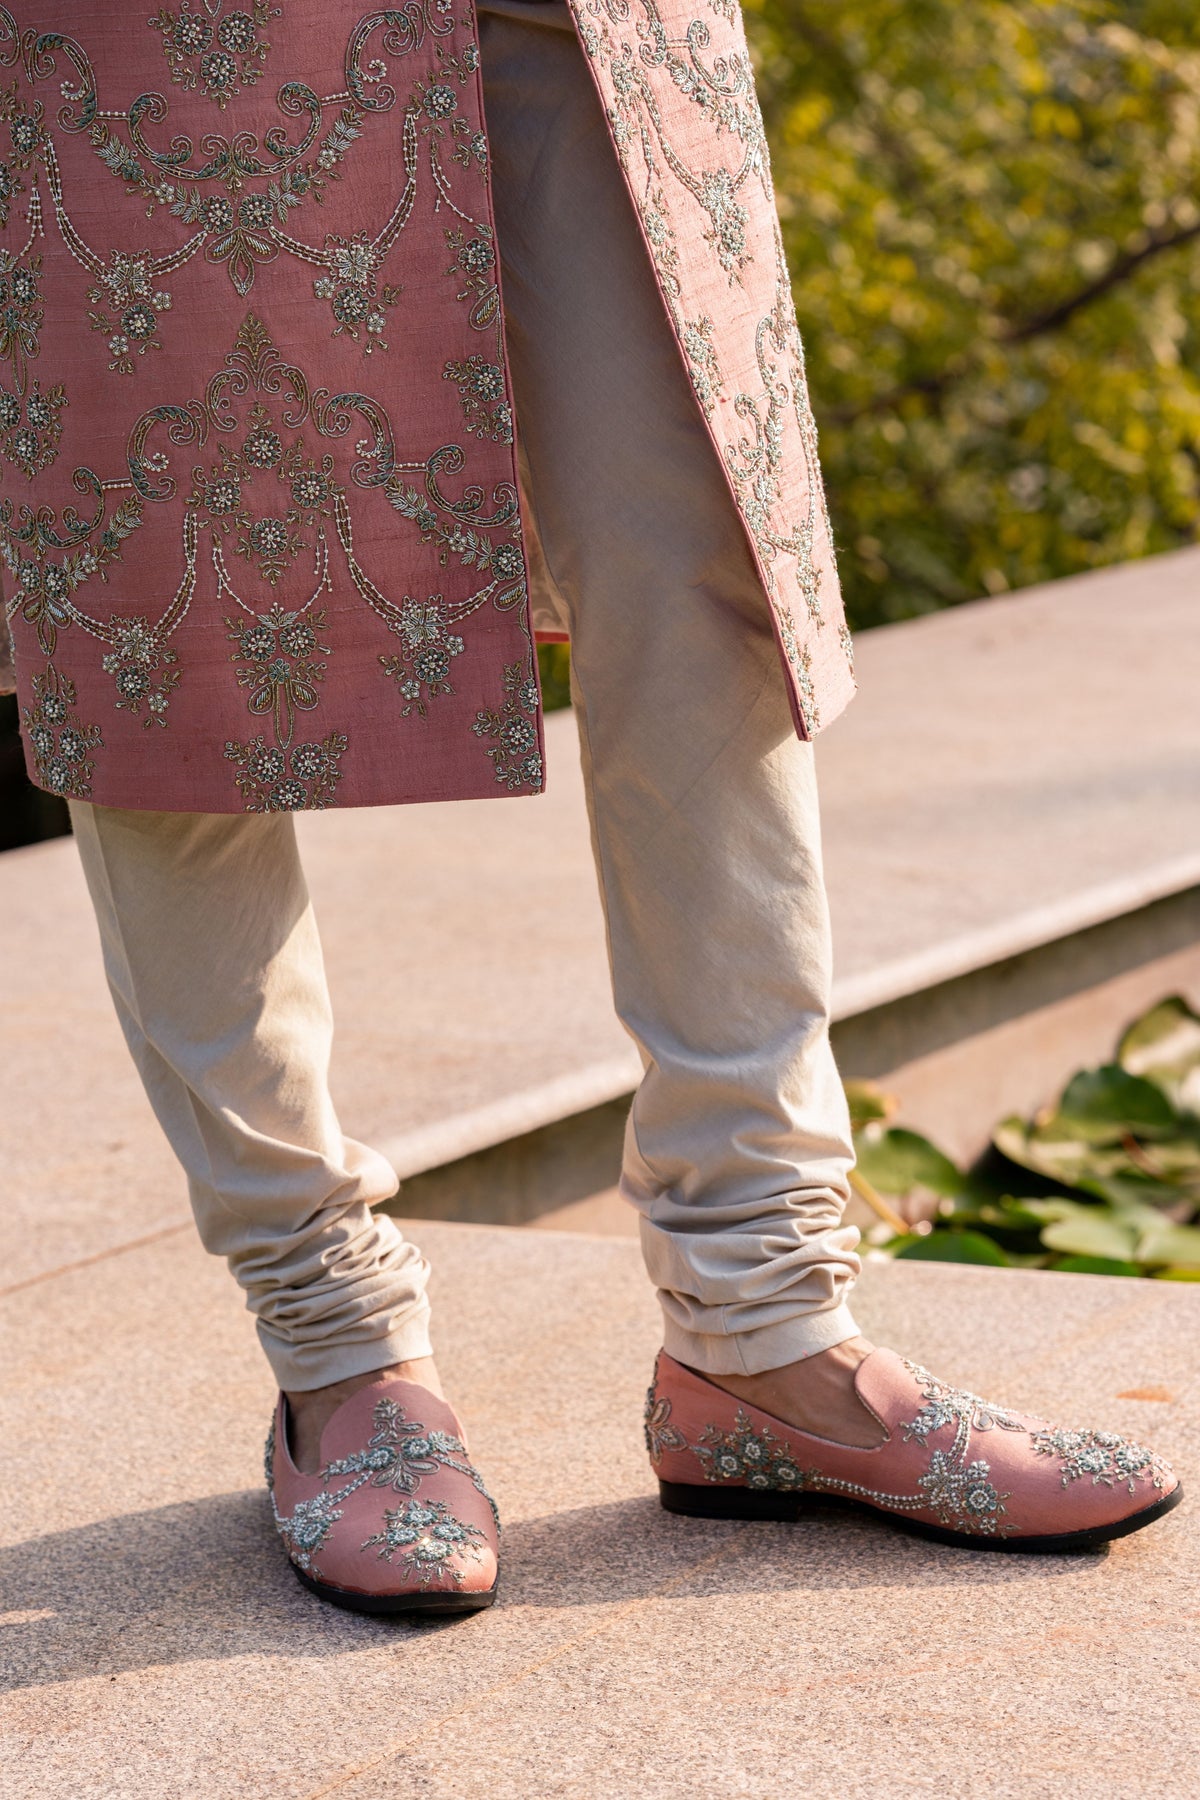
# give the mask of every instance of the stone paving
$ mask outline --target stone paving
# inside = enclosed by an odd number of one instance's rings
[[[1030,1559],[936,1548],[869,1520],[820,1518],[795,1526],[686,1521],[660,1511],[640,1442],[640,1405],[657,1341],[657,1315],[632,1243],[555,1233],[422,1224],[418,1234],[435,1262],[439,1357],[505,1518],[501,1599],[493,1611],[455,1622],[376,1622],[326,1608],[295,1583],[274,1540],[259,1465],[272,1390],[248,1320],[223,1268],[202,1256],[188,1229],[54,1273],[1,1297],[5,1362],[0,1427],[5,1448],[0,1533],[0,1791],[12,1800],[390,1800],[399,1795],[500,1800],[717,1800],[726,1796],[1078,1796],[1194,1794],[1200,1732],[1196,1660],[1200,1546],[1192,1505],[1104,1554]],[[1172,1284],[912,1265],[868,1266],[860,1299],[864,1327],[966,1384],[1016,1403],[1150,1437],[1195,1480],[1200,1290]]]

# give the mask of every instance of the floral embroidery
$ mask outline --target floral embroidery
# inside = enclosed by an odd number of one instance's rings
[[[302,743],[287,752],[267,743],[262,734],[245,744],[229,741],[225,747],[225,757],[237,766],[235,781],[246,802],[246,811],[261,813],[284,811],[323,810],[332,804],[334,792],[342,777],[340,760],[349,745],[346,735],[333,731],[321,742]]]
[[[792,1455],[767,1427],[756,1434],[746,1413],[739,1408],[735,1415],[733,1431],[723,1432],[714,1425],[707,1426],[694,1450],[709,1481],[736,1481],[756,1490],[797,1491],[810,1484]]]
[[[402,717],[415,710],[424,717],[427,698],[454,693],[450,680],[451,660],[466,649],[463,638],[448,630],[449,611],[441,595],[434,595],[425,602],[417,602],[406,596],[400,608],[400,618],[389,627],[404,643],[403,654],[378,658],[385,673],[396,682],[405,701]]]
[[[506,667],[504,674],[505,695],[500,710],[478,712],[473,728],[476,735],[493,741],[486,752],[493,762],[497,782],[514,792],[525,785],[535,792],[541,790],[543,783],[543,760],[538,745],[537,718],[538,690],[530,666],[517,663]]]
[[[120,559],[122,542],[142,523],[141,501],[137,496],[120,501],[109,514],[103,486],[91,470],[75,470],[75,485],[94,498],[96,509],[91,520],[82,520],[72,509],[61,522],[53,509],[22,506],[18,514],[10,499],[0,503],[0,554],[18,592],[8,608],[9,619],[19,610],[23,619],[37,629],[39,645],[48,657],[54,655],[59,628],[79,621],[104,642],[112,635],[98,621],[87,619],[71,596],[97,574],[105,582],[109,566]],[[53,550],[65,553],[57,561],[46,554]],[[34,550],[31,557],[22,556],[22,547]]]
[[[999,1521],[1005,1513],[1004,1501],[1011,1496],[1000,1494],[990,1480],[990,1464],[981,1458],[966,1464],[957,1459],[956,1452],[933,1451],[927,1471],[917,1478],[917,1486],[925,1493],[930,1510],[934,1511],[942,1524],[964,1531],[987,1535],[997,1534]]]
[[[277,742],[285,748],[291,743],[298,713],[317,709],[319,684],[325,679],[326,665],[313,659],[315,651],[330,654],[330,646],[318,641],[327,621],[324,609],[303,614],[286,612],[276,605],[268,612],[246,621],[228,617],[225,622],[230,640],[238,646],[232,660],[241,664],[237,672],[239,684],[250,690],[249,709],[253,715],[271,714]]]
[[[79,335],[115,382],[152,382],[189,321],[191,266],[214,265],[245,295],[265,262],[296,262],[333,336],[369,355],[385,350],[406,298],[397,246],[419,207],[421,291],[454,258],[442,282],[446,300],[459,293],[480,345],[435,358],[426,382],[455,381],[466,434],[484,446],[512,443],[479,83],[479,51],[468,23],[441,0],[363,12],[332,51],[328,81],[281,80],[269,95],[260,77],[288,39],[280,0],[154,0],[138,26],[162,52],[174,86],[128,96],[118,58],[91,59],[87,35],[20,25],[0,3],[0,136],[0,218],[13,228],[0,257],[0,468],[36,485],[71,432],[67,385],[30,378],[45,337],[46,271],[70,257],[85,277],[68,290],[86,297]],[[0,549],[6,568],[6,618],[28,626],[49,659],[66,630],[110,681],[112,706],[145,728],[170,726],[186,679],[185,621],[205,632],[223,618],[231,666],[248,708],[247,730],[209,748],[252,809],[336,804],[348,745],[342,719],[325,718],[333,644],[325,599],[342,573],[388,634],[377,663],[415,723],[458,687],[472,648],[469,618],[484,606],[508,613],[506,654],[532,658],[516,484],[511,459],[476,453],[491,475],[485,483],[458,442],[413,447],[402,460],[386,410],[368,394],[319,388],[282,356],[252,313],[208,386],[143,409],[127,435],[127,467],[65,470],[82,500],[24,506],[14,484],[0,503]],[[365,507],[386,503],[411,523],[448,575],[390,597],[354,552],[354,526]],[[128,537],[168,502],[180,525],[181,561],[150,612],[135,562],[121,613],[90,605],[89,587],[109,579]],[[379,219],[314,233],[306,224],[381,143],[388,114],[385,203]],[[535,727],[506,692],[487,752],[511,792],[541,777]],[[96,157],[96,182],[112,179],[114,213],[125,203],[150,220],[109,242],[88,242],[97,207],[75,208],[80,153]],[[57,261],[39,255],[49,234]],[[382,555],[377,522],[370,551]]]
[[[88,314],[92,329],[108,335],[108,348],[113,358],[109,368],[131,376],[134,372],[133,354],[143,356],[148,349],[162,349],[159,333],[160,315],[172,309],[172,295],[158,286],[158,280],[171,259],[155,259],[148,250],[131,256],[115,251],[108,266],[89,252],[83,251],[81,258],[97,279],[86,295],[92,307]]]
[[[260,35],[272,17],[278,17],[281,10],[265,0],[243,0],[243,7],[230,12],[212,22],[222,0],[204,0],[205,14],[191,9],[185,0],[177,13],[165,7],[148,22],[163,33],[163,49],[175,84],[187,90],[201,90],[223,110],[242,88],[256,84],[270,47]]]
[[[29,256],[27,261],[7,250],[0,250],[0,360],[10,363],[18,393],[24,393],[28,377],[28,363],[40,353],[39,336],[44,317],[44,303],[40,286],[44,261],[39,255]]]
[[[653,1464],[657,1465],[663,1455],[669,1451],[686,1450],[688,1444],[682,1433],[669,1422],[672,1408],[669,1398],[657,1396],[653,1383],[647,1393],[644,1411],[644,1435],[647,1451]]]
[[[104,744],[99,726],[83,724],[75,710],[77,699],[76,686],[51,664],[43,674],[33,676],[34,706],[22,709],[23,726],[34,755],[37,780],[50,791],[76,800],[90,797],[94,764],[91,753]]]
[[[422,1478],[435,1473],[440,1467],[449,1467],[470,1478],[483,1491],[479,1476],[467,1459],[465,1446],[455,1434],[426,1429],[421,1423],[407,1419],[404,1409],[390,1397],[378,1400],[373,1411],[374,1432],[364,1450],[330,1463],[323,1472],[323,1479],[354,1473],[368,1476],[372,1485],[411,1495],[416,1491]]]
[[[425,1588],[434,1580],[462,1584],[463,1576],[453,1559],[479,1561],[484,1532],[477,1526],[458,1520],[443,1501],[420,1502],[411,1498],[424,1478],[446,1467],[469,1478],[477,1492],[487,1500],[498,1529],[498,1515],[481,1477],[467,1459],[464,1443],[454,1434],[428,1428],[409,1419],[400,1404],[385,1396],[373,1407],[374,1430],[365,1448],[330,1462],[321,1472],[322,1483],[349,1476],[341,1485],[297,1504],[291,1516],[280,1515],[274,1500],[275,1429],[273,1420],[264,1447],[264,1469],[277,1527],[292,1559],[303,1571],[321,1578],[315,1559],[336,1522],[344,1516],[343,1502],[366,1484],[408,1496],[397,1508],[384,1510],[384,1531],[365,1539],[362,1550],[378,1546],[381,1560],[394,1559]]]
[[[1043,1430],[1033,1435],[1033,1448],[1038,1455],[1059,1457],[1064,1489],[1076,1480],[1091,1478],[1091,1485],[1124,1486],[1130,1494],[1136,1493],[1138,1481],[1149,1480],[1157,1490],[1164,1488],[1167,1471],[1160,1458],[1142,1446],[1112,1434],[1089,1430],[1072,1431],[1059,1428]]]
[[[450,1579],[460,1587],[465,1577],[454,1559],[482,1560],[478,1546],[485,1541],[480,1527],[459,1520],[451,1513],[447,1504],[436,1500],[426,1503],[409,1500],[396,1509],[384,1510],[384,1532],[367,1537],[363,1549],[378,1545],[380,1558],[390,1562],[398,1556],[401,1567],[417,1579],[423,1591],[433,1582]]]
[[[699,18],[669,30],[655,0],[641,0],[637,10],[605,0],[570,0],[580,35],[608,104],[608,120],[697,396],[724,464],[772,605],[808,736],[821,729],[821,700],[828,691],[840,704],[853,680],[848,659],[841,678],[826,658],[815,676],[810,646],[797,633],[792,604],[814,634],[838,616],[831,533],[817,455],[817,438],[771,181],[768,151],[740,14],[734,0],[709,0],[714,22]],[[695,267],[700,244],[730,286],[741,286],[759,311],[752,342],[723,320],[720,332],[688,306],[704,274]],[[663,79],[706,119],[710,136],[696,139],[708,162],[698,167],[698,151],[686,149]],[[727,364],[740,351],[758,380],[735,379]]]
[[[118,697],[115,706],[141,718],[143,729],[155,724],[165,728],[170,699],[181,679],[176,652],[164,642],[144,617],[122,620],[114,619],[110,625],[115,647],[102,659],[102,669],[113,677]]]
[[[31,390],[23,396],[11,394],[0,386],[0,448],[5,458],[30,479],[54,463],[62,433],[61,411],[67,404],[65,389],[58,383],[44,392],[36,380]]]
[[[272,1499],[272,1507],[276,1525],[291,1559],[298,1567],[315,1578],[321,1578],[316,1559],[334,1525],[344,1516],[342,1510],[336,1503],[338,1497],[321,1492],[312,1498],[298,1502],[290,1516],[281,1515]]]
[[[344,335],[363,344],[365,354],[389,349],[383,334],[386,327],[386,312],[398,303],[401,290],[397,284],[379,282],[378,277],[384,258],[382,250],[363,233],[350,240],[333,236],[325,239],[324,260],[328,272],[314,282],[313,291],[318,298],[328,302],[335,322],[333,337]]]
[[[1152,1452],[1110,1433],[1049,1428],[1034,1430],[1014,1412],[936,1379],[920,1366],[906,1361],[905,1366],[921,1390],[921,1403],[914,1417],[899,1426],[903,1439],[929,1449],[928,1464],[915,1480],[916,1493],[893,1493],[801,1468],[789,1448],[766,1426],[756,1432],[747,1413],[738,1408],[731,1431],[709,1423],[692,1446],[668,1423],[671,1403],[652,1386],[647,1402],[647,1445],[656,1463],[665,1449],[693,1449],[708,1481],[732,1483],[763,1490],[838,1494],[902,1513],[932,1512],[942,1526],[973,1535],[1008,1535],[1014,1528],[1005,1506],[1012,1494],[998,1490],[987,1459],[969,1456],[972,1433],[1025,1433],[1036,1455],[1059,1458],[1063,1488],[1082,1478],[1110,1487],[1124,1484],[1132,1495],[1143,1480],[1162,1490],[1170,1471]],[[931,1440],[947,1432],[954,1434],[948,1446],[935,1446]],[[664,1427],[671,1432],[671,1442],[660,1436]]]
[[[502,366],[474,354],[469,359],[446,362],[443,378],[452,381],[458,389],[463,412],[471,435],[507,444],[513,441],[512,411],[507,399],[505,378]]]

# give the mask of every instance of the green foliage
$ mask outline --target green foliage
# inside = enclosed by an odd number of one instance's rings
[[[1200,1280],[1200,1109],[1200,1017],[1179,997],[1171,997],[1134,1022],[1121,1037],[1115,1063],[1074,1075],[1056,1105],[1029,1122],[1007,1118],[993,1134],[993,1154],[964,1172],[925,1138],[889,1124],[896,1102],[861,1083],[872,1105],[859,1098],[852,1108],[859,1169],[872,1189],[897,1201],[923,1200],[932,1215],[923,1229],[887,1236],[881,1247],[896,1257],[1042,1267],[1079,1272]]]
[[[551,643],[538,645],[539,672],[544,707],[546,711],[558,710],[570,705],[570,659],[569,646],[565,643]]]
[[[862,626],[1177,546],[1196,535],[1200,452],[1200,37],[1194,0],[840,0],[744,0],[756,58],[852,624]]]

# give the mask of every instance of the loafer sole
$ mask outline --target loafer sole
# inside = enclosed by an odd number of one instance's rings
[[[427,1615],[459,1615],[486,1609],[495,1602],[498,1586],[485,1591],[444,1592],[440,1591],[374,1595],[338,1587],[315,1579],[291,1562],[294,1574],[304,1587],[324,1601],[347,1610],[375,1616],[393,1616],[408,1613],[421,1613]]]
[[[710,1487],[659,1481],[661,1504],[666,1511],[695,1517],[794,1522],[823,1511],[852,1511],[883,1519],[907,1533],[947,1545],[969,1549],[1017,1553],[1048,1554],[1091,1550],[1144,1528],[1174,1509],[1183,1498],[1182,1483],[1151,1505],[1113,1523],[1065,1533],[1005,1538],[959,1532],[847,1497],[823,1494],[785,1493],[729,1487]]]

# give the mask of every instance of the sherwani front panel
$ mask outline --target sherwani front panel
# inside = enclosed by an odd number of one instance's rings
[[[31,775],[45,788],[113,806],[185,811],[270,811],[537,791],[542,781],[540,722],[475,9],[471,0],[413,0],[404,9],[363,9],[362,0],[169,0],[143,18],[121,0],[38,1],[0,14],[0,551]],[[743,27],[734,0],[708,0],[702,19],[679,0],[573,0],[573,14],[667,314],[768,594],[802,736],[830,721],[851,693],[849,660],[800,352]]]

